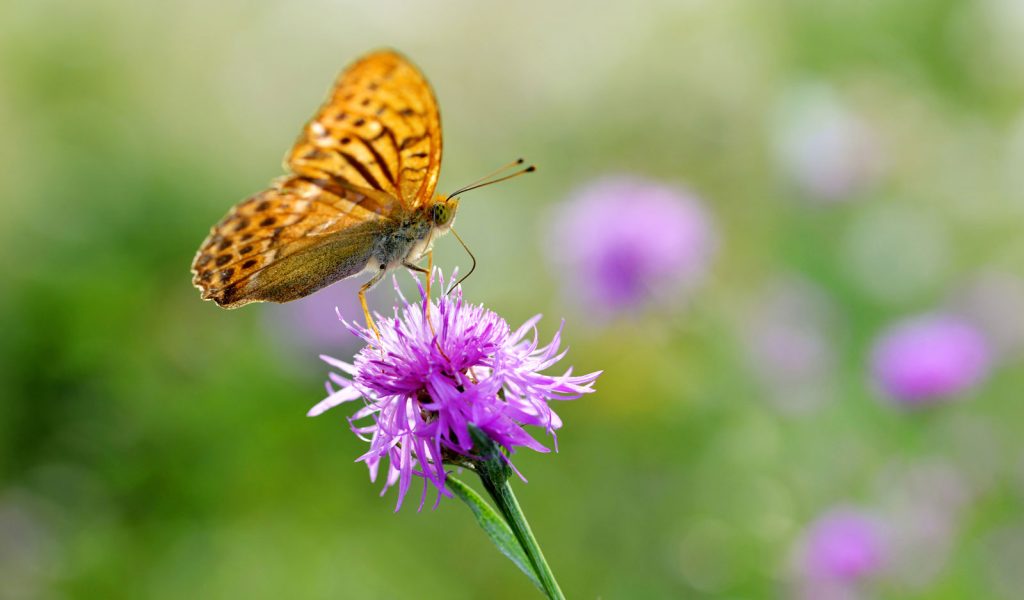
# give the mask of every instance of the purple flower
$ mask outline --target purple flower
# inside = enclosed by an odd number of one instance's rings
[[[415,475],[424,478],[421,508],[430,482],[445,496],[445,459],[471,455],[473,446],[468,426],[473,424],[510,452],[520,445],[541,452],[549,451],[522,428],[525,424],[542,427],[551,436],[563,423],[547,404],[552,400],[571,400],[593,391],[592,385],[600,372],[574,377],[571,368],[561,375],[540,374],[564,357],[565,351],[559,352],[560,329],[549,344],[540,347],[535,326],[541,316],[535,316],[514,332],[500,316],[482,306],[464,303],[460,288],[432,303],[421,286],[421,300],[414,304],[402,298],[393,318],[376,317],[381,339],[364,326],[344,321],[346,327],[366,343],[351,364],[326,356],[321,358],[341,372],[331,374],[326,386],[329,395],[307,413],[312,417],[342,403],[364,398],[364,405],[349,420],[353,432],[370,443],[370,450],[358,459],[366,463],[375,481],[382,458],[387,458],[385,490],[397,483],[399,508]]]
[[[918,405],[959,394],[981,382],[988,373],[991,362],[991,354],[987,341],[977,329],[964,320],[949,314],[929,314],[903,320],[885,331],[875,343],[871,358],[873,375],[877,384],[885,394],[908,405]]]
[[[597,312],[619,312],[636,308],[657,297],[671,297],[682,288],[692,287],[700,281],[716,248],[716,238],[711,221],[699,201],[686,192],[654,182],[627,176],[604,178],[580,189],[560,209],[553,220],[550,255],[556,267],[582,301]]]
[[[880,525],[875,519],[852,508],[836,508],[824,514],[809,526],[801,543],[800,563],[803,579],[811,581],[829,581],[843,583],[854,583],[879,572],[884,565],[886,552]]]

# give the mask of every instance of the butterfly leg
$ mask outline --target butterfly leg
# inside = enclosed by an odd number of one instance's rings
[[[407,262],[403,262],[403,266],[413,271],[424,274],[429,275],[430,271],[429,270],[414,264],[410,262],[406,261]],[[429,279],[427,284],[429,287]]]
[[[437,338],[437,334],[434,323],[431,317],[431,287],[433,260],[433,256],[432,251],[427,253],[428,265],[426,269],[418,266],[407,261],[403,262],[403,265],[413,271],[425,274],[427,303],[426,308],[426,318],[434,338],[437,349],[446,360],[450,360],[441,347]]]
[[[384,276],[387,270],[382,264],[382,268],[368,281],[359,289],[358,296],[368,325],[374,332],[379,341],[381,338],[380,332],[372,318],[365,295],[367,291],[379,282]]]

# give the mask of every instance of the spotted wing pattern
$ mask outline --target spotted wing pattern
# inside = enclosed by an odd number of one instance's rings
[[[279,180],[273,187],[238,204],[215,226],[200,248],[193,264],[193,283],[202,290],[204,299],[212,299],[221,306],[233,307],[260,300],[283,302],[299,298],[339,279],[358,273],[367,263],[374,233],[380,229],[385,221],[380,215],[390,209],[383,199],[377,199],[349,189],[321,185],[313,181],[293,177]],[[337,244],[341,232],[350,245],[357,241],[365,245],[365,250],[348,260],[345,256],[336,257],[340,271],[331,271],[330,266],[313,264],[327,252],[340,250]],[[331,276],[337,275],[329,281],[307,281]]]
[[[406,208],[416,208],[432,198],[439,174],[442,146],[439,112],[431,88],[420,72],[399,54],[391,51],[381,51],[370,55],[357,62],[340,76],[331,96],[305,128],[286,159],[287,166],[296,174],[325,179],[336,177],[361,187],[382,192],[399,199]]]

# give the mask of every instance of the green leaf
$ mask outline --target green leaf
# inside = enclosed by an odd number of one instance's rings
[[[526,555],[506,521],[478,494],[471,488],[459,480],[449,475],[446,480],[446,486],[470,508],[481,527],[494,544],[498,547],[499,551],[512,561],[540,590],[544,590]]]

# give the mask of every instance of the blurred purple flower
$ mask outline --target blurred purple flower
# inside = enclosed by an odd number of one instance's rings
[[[717,240],[711,220],[699,200],[687,192],[655,182],[627,176],[616,176],[598,180],[578,190],[556,213],[550,235],[552,260],[573,293],[597,312],[613,313],[637,308],[655,298],[669,296],[700,281],[716,248]]]
[[[600,372],[573,377],[571,368],[559,376],[540,374],[563,358],[566,351],[559,351],[561,329],[547,346],[539,347],[535,325],[541,317],[537,315],[513,332],[503,318],[479,305],[464,304],[461,288],[431,303],[421,286],[419,302],[409,303],[403,296],[393,318],[376,317],[381,339],[363,325],[345,321],[345,326],[366,343],[351,364],[324,355],[323,359],[342,373],[331,373],[327,385],[328,396],[307,413],[312,417],[342,403],[364,398],[365,404],[349,420],[353,432],[370,443],[370,450],[358,459],[368,465],[372,481],[376,479],[381,459],[388,458],[385,491],[397,482],[399,509],[415,474],[425,479],[421,507],[430,483],[447,496],[445,458],[471,455],[473,444],[468,427],[472,423],[509,451],[521,445],[543,453],[549,451],[523,429],[524,424],[542,427],[551,435],[563,424],[547,403],[552,400],[571,400],[593,391],[592,386]],[[371,422],[356,425],[365,418]]]
[[[801,86],[790,92],[782,103],[776,128],[776,144],[779,161],[786,174],[804,193],[815,199],[828,202],[842,201],[877,178],[882,168],[883,160],[875,133],[868,123],[849,109],[829,86],[809,84]]]
[[[936,313],[919,316],[903,320],[882,333],[873,348],[871,359],[873,375],[877,384],[885,394],[907,405],[918,405],[959,394],[980,383],[988,374],[991,362],[991,354],[987,341],[979,331],[968,322],[952,315]]]
[[[751,368],[765,386],[769,402],[786,413],[803,413],[819,407],[835,395],[835,352],[832,344],[837,335],[835,309],[829,297],[811,282],[791,277],[776,280],[756,293],[742,323],[745,344]]]
[[[306,351],[321,351],[325,347],[345,349],[353,352],[361,341],[339,325],[339,314],[347,318],[354,319],[363,314],[357,295],[358,290],[363,282],[356,279],[347,279],[336,283],[317,293],[289,303],[266,305],[267,327],[273,332],[275,340],[282,342],[289,348],[296,348]],[[376,303],[371,295],[368,300],[372,309]]]
[[[801,543],[800,564],[802,579],[809,581],[829,581],[849,584],[861,581],[881,571],[886,561],[886,548],[880,525],[873,517],[851,508],[836,508],[824,514],[810,525]]]

